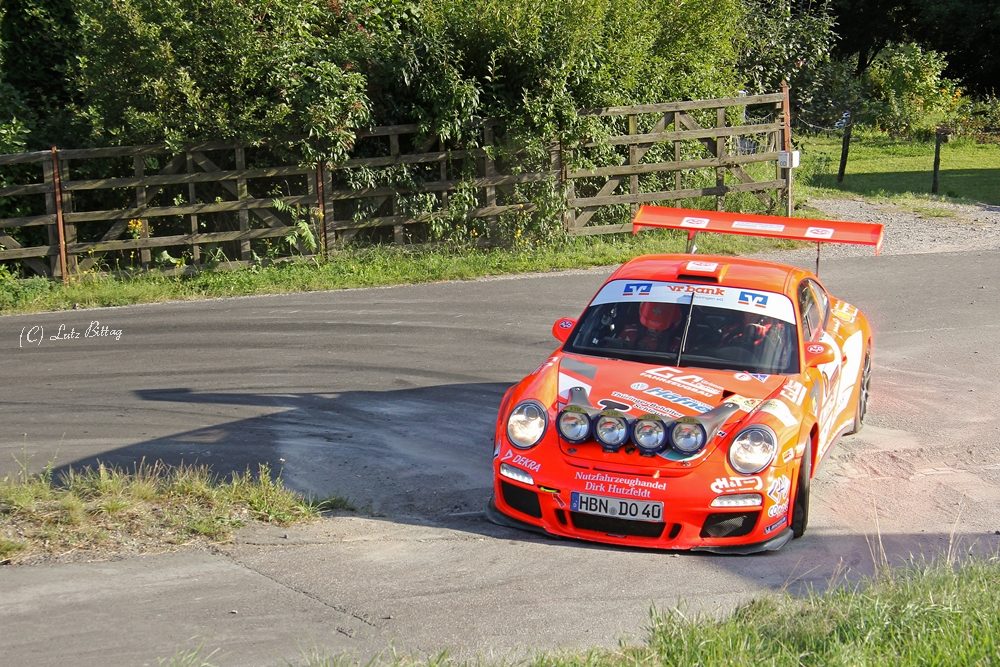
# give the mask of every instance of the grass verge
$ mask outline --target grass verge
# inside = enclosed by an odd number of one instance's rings
[[[42,278],[0,280],[0,314],[26,313],[130,304],[220,297],[395,285],[450,280],[463,280],[486,276],[614,265],[642,254],[684,251],[686,237],[684,233],[657,230],[634,236],[622,234],[597,237],[572,238],[558,245],[516,248],[411,250],[383,246],[342,252],[323,262],[303,263],[285,263],[236,271],[216,272],[205,271],[188,277],[168,277],[156,274],[139,274],[132,277],[88,276],[84,279],[74,279],[68,287]],[[699,239],[699,252],[734,255],[769,249],[793,247],[792,243],[743,236],[703,235]]]
[[[22,472],[0,479],[0,564],[60,557],[81,549],[96,555],[162,549],[198,541],[225,541],[234,530],[253,521],[283,525],[312,518],[325,509],[350,507],[342,498],[312,503],[284,487],[280,478],[272,478],[268,465],[261,465],[255,476],[249,471],[221,481],[205,466],[168,466],[162,463],[142,463],[131,472],[103,465],[67,472],[54,481],[51,466],[41,473]]]
[[[968,139],[960,139],[942,145],[939,190],[939,196],[931,195],[935,141],[902,140],[872,133],[858,132],[852,141],[844,181],[838,184],[836,180],[841,150],[841,138],[826,136],[799,136],[796,141],[802,151],[803,166],[796,172],[798,186],[795,191],[798,198],[861,196],[908,205],[931,201],[953,201],[957,203],[981,203],[1000,205],[1000,144],[978,144]]]

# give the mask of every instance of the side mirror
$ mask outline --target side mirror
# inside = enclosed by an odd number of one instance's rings
[[[805,345],[805,362],[807,367],[816,367],[836,360],[836,353],[832,346],[824,342],[807,342]]]
[[[572,318],[564,317],[556,321],[553,326],[552,331],[553,336],[561,342],[565,344],[577,322],[578,321]]]

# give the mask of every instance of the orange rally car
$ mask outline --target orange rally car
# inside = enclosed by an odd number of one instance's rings
[[[505,394],[499,411],[494,450],[494,488],[487,515],[497,523],[551,534],[619,545],[739,553],[775,550],[807,530],[810,480],[837,437],[860,430],[869,398],[873,330],[857,308],[830,295],[813,272],[776,263],[731,257],[680,254],[638,257],[613,272],[578,319],[558,319],[551,330],[563,346]],[[703,231],[746,233],[821,242],[881,244],[882,226],[684,210],[643,206],[633,222],[636,230],[651,226]]]

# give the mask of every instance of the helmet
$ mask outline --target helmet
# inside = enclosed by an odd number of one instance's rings
[[[667,329],[677,323],[682,319],[681,314],[681,309],[678,304],[654,302],[643,302],[640,308],[640,323],[649,329],[663,330]]]

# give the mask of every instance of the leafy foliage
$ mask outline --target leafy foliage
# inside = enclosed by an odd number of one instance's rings
[[[917,44],[891,45],[880,54],[871,65],[869,73],[873,97],[870,113],[870,121],[893,134],[914,134],[925,137],[931,135],[936,125],[953,120],[962,102],[962,93],[954,81],[945,78],[942,74],[947,65],[942,55],[934,51],[921,49]]]
[[[354,129],[368,121],[368,104],[363,92],[364,78],[346,68],[339,34],[349,28],[342,22],[331,19],[324,2],[290,0],[116,0],[77,0],[84,42],[72,77],[86,102],[80,113],[91,123],[94,139],[101,144],[167,143],[171,145],[200,140],[236,139],[255,142],[304,134],[306,138],[292,142],[303,160],[342,160],[353,143]]]

